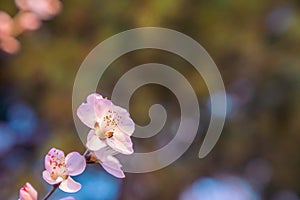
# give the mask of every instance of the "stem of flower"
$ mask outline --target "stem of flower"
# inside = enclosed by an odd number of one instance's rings
[[[85,158],[86,156],[89,152],[89,150],[87,148],[83,155]]]
[[[53,185],[52,191],[51,189],[43,199],[44,200],[48,200],[48,199],[55,191],[59,186],[59,184],[54,184],[56,185]]]
[[[94,159],[92,155],[91,155],[89,150],[88,149],[84,152],[83,156],[85,157],[87,165],[88,164],[92,164],[97,163],[97,159],[96,161],[95,158]]]

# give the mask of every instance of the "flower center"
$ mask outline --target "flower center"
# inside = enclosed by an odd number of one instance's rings
[[[109,138],[113,137],[116,124],[112,119],[108,118],[108,116],[106,116],[104,121],[104,127],[100,127],[100,125],[97,121],[94,126],[96,134],[99,138],[99,139],[104,140],[108,138]]]
[[[58,174],[52,171],[51,174],[51,178],[54,180],[58,180],[56,179],[60,177],[64,180],[66,180],[68,177],[68,175]]]
[[[50,159],[49,158],[49,163],[51,167],[51,172],[50,174],[52,179],[56,180],[59,177],[63,177],[61,178],[65,179],[69,176],[65,175],[67,174],[67,170],[66,166],[65,159],[64,155],[60,155],[58,151],[56,150],[55,149],[53,153],[48,153],[48,155],[47,155]]]

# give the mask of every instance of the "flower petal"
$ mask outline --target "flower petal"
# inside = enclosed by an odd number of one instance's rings
[[[44,19],[42,20],[47,20],[58,14],[61,11],[62,7],[62,3],[58,0],[44,0],[40,1],[32,0],[27,0],[28,8],[29,10],[39,16],[39,18]]]
[[[132,142],[130,138],[130,136],[126,135],[120,131],[121,130],[116,129],[112,137],[106,139],[108,145],[113,149],[123,154],[131,154],[135,151],[133,151],[133,146]]]
[[[120,115],[124,116],[128,116],[126,117],[130,116],[129,112],[125,109],[119,106],[115,105],[114,104],[113,110]]]
[[[52,179],[52,178],[49,171],[45,170],[44,170],[42,174],[43,179],[48,183],[52,185],[58,183],[56,180]]]
[[[1,11],[0,12],[0,30],[1,36],[5,35],[8,36],[12,34],[12,32],[14,24],[13,20],[9,14],[5,12]]]
[[[112,110],[113,104],[110,100],[106,99],[101,99],[96,102],[95,103],[95,111],[98,118],[99,119],[103,119],[103,117],[107,116],[111,114],[112,114]]]
[[[62,198],[59,200],[77,200],[73,197],[69,196],[69,197]]]
[[[84,157],[77,152],[72,152],[68,154],[65,159],[66,167],[68,170],[68,175],[75,176],[80,174],[85,170],[86,166],[86,161]]]
[[[42,23],[41,21],[34,13],[30,12],[20,12],[15,18],[15,20],[19,27],[24,30],[29,30],[31,31],[36,30],[40,27]]]
[[[87,126],[91,128],[94,128],[95,122],[96,124],[97,118],[95,112],[95,108],[94,104],[87,103],[83,103],[78,107],[77,111],[77,115],[82,122]]]
[[[128,135],[129,136],[131,136],[133,133],[135,129],[135,124],[131,118],[127,117],[122,117],[119,123],[117,123],[118,128],[124,133]]]
[[[124,178],[125,176],[125,175],[121,168],[122,166],[117,158],[116,158],[112,156],[108,156],[104,162],[100,162],[100,163],[105,170],[112,175],[118,178]]]
[[[102,149],[95,151],[94,152],[95,155],[99,160],[104,161],[105,161],[108,155],[111,155],[108,153],[110,152],[106,150],[109,148],[102,148]]]
[[[96,104],[104,98],[99,94],[95,93],[92,94],[90,94],[87,98],[86,103],[82,103],[77,110],[77,114],[81,121],[86,125],[91,128],[94,128],[97,118],[95,108],[96,108]]]
[[[28,10],[28,5],[26,0],[15,0],[15,3],[16,5],[19,9],[25,11],[23,10]]]
[[[87,141],[86,145],[89,150],[96,151],[106,146],[107,146],[104,142],[100,140],[98,136],[97,137],[94,130],[90,130],[89,135],[88,133]]]
[[[113,157],[111,154],[111,153],[115,153],[108,148],[104,148],[102,149],[94,152],[96,157],[101,161],[99,162],[106,171],[114,176],[118,177],[119,178],[124,178],[125,176],[121,168],[122,166],[117,158]]]
[[[20,44],[18,40],[13,37],[9,36],[5,36],[1,38],[1,40],[0,49],[1,49],[7,53],[12,54],[16,54],[18,52],[20,48]]]
[[[50,161],[53,160],[53,157],[58,158],[61,160],[64,159],[64,155],[65,156],[63,151],[60,150],[55,148],[52,148],[52,150],[51,148],[45,157],[44,163],[45,165],[46,170],[50,171],[52,170],[52,166],[50,165],[55,164]]]
[[[87,103],[91,105],[95,105],[95,103],[99,100],[104,98],[100,95],[101,94],[94,93],[90,94],[87,98]]]
[[[72,193],[79,191],[81,188],[81,184],[75,181],[70,177],[69,176],[66,180],[62,181],[60,185],[59,186],[60,189],[65,192]]]
[[[20,190],[20,194],[19,199],[22,200],[37,200],[37,196],[38,196],[37,192],[30,183],[27,182]]]
[[[38,193],[37,192],[30,183],[27,182],[25,185],[25,187],[32,198],[33,199],[37,199]]]
[[[133,121],[130,117],[130,116],[129,112],[125,109],[119,106],[115,106],[114,104],[113,108],[114,112],[114,121],[118,122],[117,123],[118,128],[119,127],[121,131],[130,136],[131,136],[134,131],[135,127],[135,125]]]
[[[59,177],[56,178],[58,179],[54,180],[58,183],[62,182],[64,179],[63,178],[59,176]]]
[[[20,189],[19,200],[36,200],[38,199],[33,199],[27,191],[26,191],[22,188]]]

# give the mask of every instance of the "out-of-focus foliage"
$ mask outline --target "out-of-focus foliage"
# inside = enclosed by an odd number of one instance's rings
[[[203,1],[190,0],[114,1],[71,0],[63,2],[63,11],[50,21],[45,22],[39,30],[27,33],[19,37],[22,47],[18,55],[12,56],[0,53],[0,180],[2,185],[0,189],[1,199],[16,199],[19,188],[29,180],[42,197],[48,189],[41,178],[44,155],[53,145],[67,152],[75,150],[83,152],[84,148],[74,128],[71,106],[72,87],[76,73],[81,63],[90,50],[103,40],[122,31],[133,28],[147,26],[156,26],[170,28],[188,35],[204,46],[216,63],[223,77],[228,95],[229,111],[225,127],[221,137],[215,148],[205,159],[199,160],[197,154],[210,119],[208,94],[205,84],[188,63],[174,55],[159,51],[151,50],[137,51],[123,56],[113,63],[103,77],[104,83],[97,91],[109,97],[118,78],[129,69],[139,64],[150,62],[160,62],[171,66],[184,74],[191,83],[197,93],[200,104],[201,118],[198,136],[184,156],[170,166],[155,172],[143,174],[128,174],[126,179],[119,181],[102,172],[99,165],[77,178],[83,182],[83,190],[74,196],[80,199],[88,198],[101,199],[171,199],[184,198],[187,192],[196,190],[198,195],[206,195],[202,192],[211,191],[218,198],[225,191],[242,192],[242,188],[250,186],[253,193],[262,199],[281,200],[297,200],[300,193],[300,159],[299,154],[300,144],[300,57],[300,5],[298,1],[258,1],[217,0]],[[148,109],[151,104],[160,102],[170,109],[166,125],[159,135],[147,140],[135,139],[134,144],[142,151],[154,150],[166,144],[172,137],[173,129],[178,126],[179,109],[173,94],[164,88],[154,85],[140,88],[132,98],[131,115],[138,124],[148,123]],[[16,11],[13,1],[0,1],[0,9],[12,14]],[[224,175],[235,178],[238,182],[230,182],[219,179]],[[93,191],[91,187],[98,187],[97,191]],[[94,180],[97,175],[100,181]]]

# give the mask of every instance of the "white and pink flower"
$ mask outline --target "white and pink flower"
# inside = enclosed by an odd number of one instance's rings
[[[114,150],[120,153],[125,154],[133,154],[133,147],[132,142],[130,136],[133,134],[135,127],[133,120],[130,118],[130,114],[124,109],[120,107],[115,105],[108,99],[104,98],[100,95],[95,93],[88,96],[87,98],[87,102],[80,105],[77,111],[77,114],[80,120],[87,126],[91,128],[87,138],[87,142],[86,145],[89,150],[93,151],[97,151],[105,147],[109,146]]]
[[[64,152],[53,147],[48,153],[45,158],[45,166],[46,170],[43,171],[43,179],[47,182],[52,185],[59,184],[59,188],[65,192],[76,192],[81,189],[81,184],[73,180],[70,176],[75,176],[81,174],[85,169],[86,165],[86,161],[84,157],[77,152],[70,152],[65,158]]]
[[[19,196],[19,200],[37,200],[38,196],[38,193],[37,192],[30,183],[27,182],[20,190]]]

